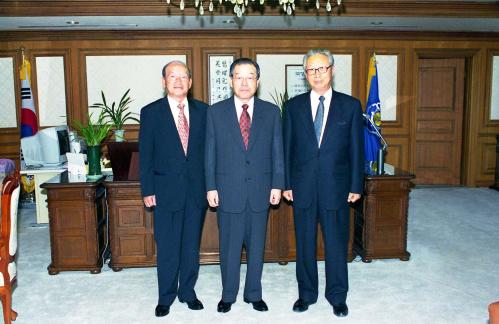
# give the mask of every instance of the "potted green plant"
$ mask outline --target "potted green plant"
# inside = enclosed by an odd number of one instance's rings
[[[105,95],[103,91],[101,91],[102,102],[91,105],[90,108],[95,108],[99,109],[103,112],[104,116],[114,127],[115,140],[118,142],[124,141],[124,131],[123,127],[126,122],[131,120],[138,122],[140,120],[133,116],[134,113],[129,111],[129,105],[132,101],[129,95],[130,89],[128,89],[124,94],[118,104],[113,101],[111,105],[108,105]]]
[[[284,112],[284,106],[285,102],[289,99],[287,91],[286,91],[283,93],[279,93],[278,94],[277,89],[273,90],[275,91],[274,94],[270,93],[270,95],[276,105],[280,108],[281,116],[281,118]]]
[[[101,175],[100,159],[101,155],[101,144],[107,137],[112,125],[105,122],[105,117],[104,112],[101,111],[96,121],[92,121],[92,113],[89,114],[88,122],[86,126],[79,121],[73,120],[73,126],[84,139],[87,145],[87,159],[89,168],[88,173],[89,177]]]

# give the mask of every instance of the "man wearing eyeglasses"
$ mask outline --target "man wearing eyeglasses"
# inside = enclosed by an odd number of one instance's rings
[[[162,70],[162,80],[167,96],[149,104],[141,110],[139,141],[141,191],[145,207],[154,207],[154,236],[156,243],[158,288],[159,296],[155,312],[156,317],[167,316],[171,306],[176,297],[190,309],[195,310],[203,309],[203,305],[196,295],[194,288],[199,273],[199,251],[201,231],[207,207],[205,196],[204,175],[204,153],[207,105],[199,101],[186,97],[192,84],[191,73],[186,65],[179,61],[171,61]]]
[[[359,201],[363,188],[363,150],[362,111],[360,101],[345,94],[331,90],[334,70],[334,58],[328,50],[316,49],[310,51],[304,56],[303,65],[311,91],[297,96],[286,102],[284,117],[284,139],[286,188],[283,194],[284,198],[293,202],[297,257],[296,266],[296,274],[298,283],[299,297],[293,306],[295,312],[305,312],[311,304],[316,303],[318,296],[318,277],[316,256],[317,222],[321,226],[324,244],[326,278],[325,297],[332,306],[335,315],[341,317],[349,315],[346,302],[348,287],[347,253],[349,236],[349,204]]]
[[[262,297],[261,280],[269,204],[278,205],[281,195],[281,190],[284,186],[284,169],[281,119],[278,107],[255,97],[259,82],[260,70],[257,63],[247,58],[239,58],[230,65],[230,85],[235,95],[230,98],[215,104],[208,109],[206,136],[206,148],[205,163],[207,198],[210,206],[217,209],[217,217],[219,228],[220,254],[220,263],[222,279],[222,296],[216,311],[224,313],[230,311],[232,305],[236,300],[239,288],[241,253],[244,244],[246,250],[247,270],[244,291],[244,301],[251,304],[256,311],[267,311],[268,307]]]

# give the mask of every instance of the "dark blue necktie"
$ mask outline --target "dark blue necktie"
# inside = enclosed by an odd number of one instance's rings
[[[314,122],[314,127],[317,140],[318,146],[320,146],[320,139],[323,121],[324,115],[324,100],[325,100],[324,96],[320,96],[319,99],[319,104],[317,110],[316,116]]]

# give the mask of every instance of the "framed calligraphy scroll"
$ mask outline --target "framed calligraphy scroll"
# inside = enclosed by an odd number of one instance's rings
[[[308,91],[309,89],[308,83],[307,83],[304,70],[302,65],[290,65],[286,64],[285,67],[286,89],[289,99],[295,96]]]
[[[212,105],[220,101],[224,100],[228,98],[232,95],[232,91],[229,82],[230,77],[229,72],[230,66],[234,60],[235,56],[234,55],[216,54],[208,54],[208,86],[209,104]]]

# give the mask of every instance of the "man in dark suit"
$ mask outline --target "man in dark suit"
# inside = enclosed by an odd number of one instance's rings
[[[284,183],[284,169],[281,120],[278,107],[254,96],[258,87],[260,72],[258,64],[247,58],[239,58],[230,67],[230,83],[235,96],[209,107],[207,121],[205,170],[206,174],[207,199],[211,207],[219,207],[217,212],[219,228],[220,250],[220,259],[223,289],[222,296],[217,308],[218,312],[229,312],[238,295],[242,245],[246,245],[247,271],[244,292],[244,302],[252,304],[256,311],[267,311],[268,307],[262,298],[261,280],[269,203],[278,205]]]
[[[312,90],[292,98],[285,104],[284,131],[284,142],[286,173],[286,190],[282,193],[286,199],[293,202],[297,257],[296,268],[299,296],[293,307],[294,311],[301,312],[306,311],[309,305],[315,303],[318,297],[318,279],[316,255],[317,225],[319,221],[323,235],[325,253],[326,281],[325,297],[333,307],[333,311],[336,316],[348,316],[346,301],[348,286],[347,254],[349,234],[349,204],[359,200],[363,189],[363,152],[362,111],[360,102],[353,97],[334,91],[331,86],[334,67],[334,58],[328,50],[317,49],[309,51],[305,56],[303,64],[307,80]]]
[[[185,63],[173,60],[162,69],[162,80],[167,96],[151,103],[141,110],[139,142],[141,188],[144,204],[148,207],[154,207],[154,234],[157,250],[157,269],[159,292],[158,304],[154,313],[159,317],[167,315],[171,305],[177,296],[180,302],[186,303],[190,309],[197,310],[203,309],[203,305],[197,298],[194,288],[199,273],[199,249],[201,232],[206,210],[206,204],[204,180],[204,153],[207,104],[186,97],[192,84],[191,74]]]

